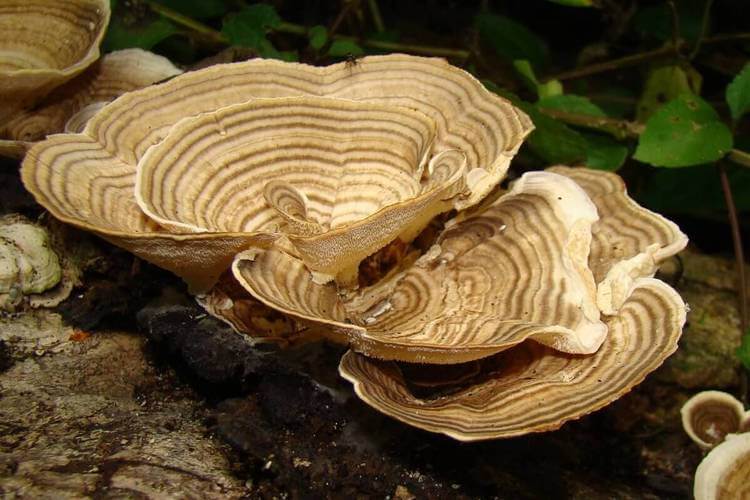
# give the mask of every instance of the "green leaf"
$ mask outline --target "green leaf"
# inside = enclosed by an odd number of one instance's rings
[[[126,25],[120,18],[112,20],[108,28],[104,43],[105,50],[110,51],[118,50],[128,48],[140,48],[148,50],[163,40],[178,32],[178,28],[169,21],[163,18],[158,18],[146,24]]]
[[[700,94],[702,77],[696,70],[689,66],[669,65],[655,68],[650,71],[642,94],[637,106],[636,119],[641,122],[645,121],[660,107],[667,102],[672,100],[684,93]]]
[[[748,329],[742,337],[741,343],[740,347],[736,350],[736,354],[745,368],[745,369],[750,370],[750,329]]]
[[[563,93],[563,88],[561,82],[557,80],[551,80],[544,83],[540,83],[537,78],[531,64],[528,60],[514,60],[513,64],[521,79],[526,86],[531,90],[536,93],[539,98],[543,98],[558,95]]]
[[[217,18],[223,16],[227,11],[227,7],[223,0],[154,0],[158,3],[192,18],[200,19]]]
[[[574,7],[593,7],[593,0],[547,0],[551,2],[562,5]]]
[[[572,164],[583,161],[587,156],[587,144],[585,139],[577,132],[563,123],[545,115],[528,103],[520,102],[516,104],[528,114],[535,126],[535,130],[531,133],[526,142],[530,150],[536,155],[549,164],[565,163]]]
[[[558,95],[541,98],[536,104],[537,107],[557,110],[571,113],[601,117],[607,117],[601,108],[594,104],[586,97],[570,94]]]
[[[660,108],[648,121],[639,142],[634,158],[649,164],[662,167],[681,167],[701,164],[715,161],[723,157],[732,147],[733,142],[731,133],[727,126],[719,120],[719,116],[713,108],[700,97],[690,94],[684,94]]]
[[[589,168],[612,171],[619,169],[624,163],[628,155],[629,151],[627,147],[608,136],[591,133],[583,132],[580,133],[586,142],[586,158],[585,163]]]
[[[317,25],[310,28],[308,34],[309,38],[311,47],[316,50],[320,50],[324,46],[328,38],[327,28],[321,25]]]
[[[364,54],[364,50],[356,42],[345,40],[335,40],[332,44],[327,54],[328,56],[333,57],[360,56]]]
[[[548,55],[548,49],[544,41],[526,27],[511,19],[501,16],[483,13],[478,15],[476,19],[478,29],[481,36],[499,55],[511,60],[527,60],[536,67],[544,66]]]
[[[255,4],[227,17],[224,22],[222,30],[222,34],[227,38],[232,45],[242,46],[251,48],[260,49],[267,31],[280,25],[281,20],[275,10],[271,5],[263,4]]]
[[[738,121],[750,108],[750,63],[747,63],[740,73],[736,76],[728,86],[726,90],[726,100],[729,106],[733,121]]]

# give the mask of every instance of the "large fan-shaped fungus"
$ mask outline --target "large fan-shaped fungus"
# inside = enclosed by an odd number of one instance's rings
[[[181,73],[182,72],[164,57],[139,49],[127,49],[107,54],[80,75],[55,90],[32,109],[21,111],[0,125],[0,154],[20,158],[32,144],[48,135],[63,132],[80,132],[93,114],[114,98],[124,93],[150,85]]]
[[[627,195],[622,181],[614,174],[562,167],[526,174],[497,199],[485,199],[504,176],[511,158],[533,126],[526,116],[464,72],[437,59],[392,55],[363,58],[356,65],[340,64],[322,68],[263,60],[213,67],[176,77],[169,82],[126,94],[97,112],[81,132],[55,135],[30,149],[21,169],[25,185],[55,217],[91,231],[184,278],[195,292],[213,289],[200,303],[242,332],[288,342],[323,336],[352,346],[341,362],[340,370],[364,400],[385,413],[416,426],[467,440],[511,436],[551,429],[609,403],[641,381],[674,350],[685,318],[685,304],[670,287],[652,277],[659,262],[683,248],[687,239],[673,223],[636,205]],[[413,253],[380,280],[357,289],[355,278],[362,260],[391,245],[407,245],[437,214],[457,210],[429,250],[417,259]],[[290,316],[272,324],[257,321],[268,307]],[[439,393],[431,396],[415,395],[422,387]],[[448,365],[436,377],[429,365]]]
[[[4,0],[0,5],[0,120],[4,121],[16,111],[33,104],[56,87],[76,76],[99,58],[99,45],[108,24],[110,13],[110,0]]]
[[[260,60],[217,66],[179,76],[166,83],[127,94],[97,113],[82,133],[53,136],[28,152],[22,170],[24,183],[42,205],[60,219],[89,230],[183,277],[195,291],[210,288],[238,250],[253,245],[267,245],[276,238],[251,233],[226,231],[218,227],[196,232],[184,229],[179,234],[158,224],[141,211],[134,197],[135,174],[147,150],[170,135],[172,128],[182,119],[209,112],[230,113],[243,107],[228,107],[253,99],[308,95],[359,101],[410,110],[402,113],[421,113],[435,124],[431,160],[440,155],[447,163],[465,162],[464,189],[449,196],[449,190],[438,195],[458,209],[478,203],[502,178],[512,157],[532,127],[528,117],[501,98],[489,93],[475,78],[441,60],[401,55],[363,57],[355,67],[344,63],[322,68],[274,61]],[[410,216],[419,221],[425,208],[414,202]],[[215,126],[204,133],[221,136],[223,130]],[[278,200],[300,199],[290,190]],[[320,266],[323,273],[331,275],[337,266]],[[381,239],[367,247],[372,251],[384,243]],[[191,126],[182,124],[176,132],[187,131]],[[445,169],[438,168],[435,177],[441,178]],[[238,156],[249,144],[237,146]],[[250,181],[267,183],[256,177]]]

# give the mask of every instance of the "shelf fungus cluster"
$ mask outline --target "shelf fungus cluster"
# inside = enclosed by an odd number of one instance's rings
[[[176,67],[166,58],[140,49],[126,49],[109,53],[94,63],[82,73],[54,90],[31,107],[19,110],[0,123],[0,155],[11,157],[22,157],[32,145],[49,135],[64,132],[81,132],[89,119],[106,104],[124,93],[144,87],[180,74],[181,70]]]
[[[16,111],[34,104],[55,88],[78,75],[99,58],[99,46],[109,21],[110,7],[108,0],[4,0],[0,5],[0,120],[6,120]]]
[[[697,468],[694,483],[694,495],[697,500],[715,500],[727,498],[743,499],[750,497],[750,426],[750,411],[746,411],[742,403],[730,394],[719,391],[705,391],[695,395],[685,403],[681,411],[683,428],[693,441],[704,450],[709,452]]]
[[[638,383],[676,348],[687,308],[674,290],[653,276],[660,262],[682,249],[687,241],[676,225],[632,202],[616,174],[560,166],[524,175],[504,191],[499,188],[512,158],[533,127],[527,116],[463,71],[437,59],[392,54],[324,67],[260,60],[205,68],[123,96],[99,110],[80,131],[51,136],[30,149],[21,167],[24,184],[56,218],[88,230],[183,278],[208,311],[255,338],[289,344],[323,338],[351,346],[338,368],[366,403],[408,424],[464,440],[480,440],[549,430],[608,404]]]

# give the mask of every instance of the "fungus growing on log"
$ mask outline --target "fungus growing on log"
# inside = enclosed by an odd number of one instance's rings
[[[483,88],[473,77],[441,60],[390,54],[324,67],[260,60],[210,67],[123,96],[96,112],[80,132],[52,136],[31,148],[21,168],[24,184],[55,217],[90,231],[184,278],[207,311],[258,340],[290,345],[326,337],[351,348],[339,368],[364,402],[411,425],[468,441],[550,430],[607,404],[631,389],[675,350],[687,309],[675,290],[653,277],[659,263],[683,248],[688,240],[677,226],[630,200],[616,174],[563,167],[525,174],[504,192],[498,188],[510,161],[533,126],[525,114]],[[395,248],[395,266],[363,279],[358,271]],[[422,248],[417,244],[428,230],[435,234]]]
[[[339,369],[341,375],[353,383],[358,396],[374,408],[401,421],[428,431],[442,433],[463,441],[504,438],[557,429],[564,423],[600,409],[625,394],[655,369],[675,350],[685,319],[685,307],[679,295],[666,284],[652,278],[643,278],[616,316],[605,319],[608,330],[607,338],[595,354],[584,356],[566,354],[533,342],[527,342],[482,361],[479,374],[455,384],[443,380],[447,392],[430,397],[416,397],[399,365],[391,361],[381,361],[350,351],[342,358]]]
[[[723,442],[727,435],[748,430],[743,428],[750,419],[750,414],[746,414],[742,403],[731,395],[721,391],[703,391],[690,398],[681,409],[682,424],[685,431],[695,443],[705,450],[710,449]]]
[[[276,98],[306,95],[350,100],[408,109],[426,116],[435,124],[431,154],[455,161],[448,151],[458,151],[465,164],[465,189],[448,197],[452,208],[462,209],[478,203],[504,176],[511,159],[533,127],[527,116],[503,99],[489,92],[474,77],[442,60],[402,55],[363,57],[354,68],[342,63],[322,68],[263,59],[215,66],[176,77],[166,83],[126,94],[96,114],[81,134],[62,134],[50,138],[30,150],[23,163],[22,174],[26,187],[56,218],[91,231],[149,261],[174,272],[186,280],[194,291],[206,291],[214,284],[239,250],[252,246],[269,246],[277,236],[229,231],[175,231],[148,217],[139,207],[134,196],[136,173],[147,149],[167,138],[180,120],[246,102],[258,98]],[[214,128],[213,132],[221,137],[221,130]],[[415,220],[425,217],[414,212]]]
[[[0,310],[13,311],[24,299],[33,307],[56,305],[67,297],[72,287],[69,283],[57,293],[44,294],[60,283],[63,273],[57,254],[51,249],[48,235],[44,229],[17,216],[5,216],[0,221]]]
[[[21,158],[32,145],[49,135],[64,132],[81,132],[90,118],[111,100],[127,92],[138,89],[177,75],[182,72],[164,57],[139,49],[127,49],[107,54],[78,76],[53,91],[32,109],[22,110],[0,125],[0,155]]]
[[[694,496],[696,500],[745,499],[750,497],[750,449],[750,431],[742,434],[729,435],[725,441],[714,448],[703,460],[697,468],[694,485]]]
[[[78,75],[99,58],[99,45],[108,24],[110,15],[110,0],[4,0],[0,5],[0,121],[5,121],[17,111],[35,104],[55,88]]]

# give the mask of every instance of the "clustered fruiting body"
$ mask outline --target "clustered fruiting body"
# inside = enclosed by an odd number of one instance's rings
[[[0,6],[0,155],[21,158],[32,144],[48,135],[65,131],[78,131],[98,108],[122,94],[182,73],[171,62],[160,56],[138,49],[130,49],[113,52],[99,59],[99,47],[110,18],[110,0],[4,0]]]
[[[695,471],[694,494],[696,500],[744,499],[750,497],[750,419],[750,411],[745,410],[742,403],[731,395],[720,391],[704,391],[695,395],[684,404],[681,410],[683,428],[693,441],[708,453]]]
[[[250,336],[290,344],[324,337],[351,346],[338,368],[366,403],[411,425],[467,441],[512,436],[558,428],[564,422],[603,407],[632,388],[676,349],[687,309],[676,292],[653,276],[660,262],[682,249],[688,240],[673,223],[635,204],[615,174],[561,166],[525,174],[505,191],[498,189],[517,150],[534,127],[526,115],[463,71],[437,59],[388,54],[325,67],[261,60],[209,67],[124,95],[94,114],[82,130],[50,137],[30,149],[21,167],[24,184],[56,218],[88,230],[183,278],[207,310]],[[367,280],[361,271],[380,259],[393,261]]]

